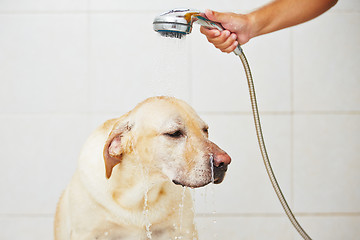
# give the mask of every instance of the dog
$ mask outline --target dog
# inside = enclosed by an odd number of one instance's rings
[[[196,188],[204,186],[212,182],[218,184],[222,182],[231,160],[229,155],[208,139],[208,126],[186,102],[175,98],[162,96],[150,98],[137,105],[134,109],[119,118],[107,121],[93,132],[85,143],[80,155],[77,169],[69,184],[63,193],[58,203],[55,217],[54,230],[55,240],[134,240],[153,239],[157,240],[180,239],[199,239],[194,223],[194,216],[191,195],[187,187]]]

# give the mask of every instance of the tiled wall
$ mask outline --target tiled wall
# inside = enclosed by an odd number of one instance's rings
[[[155,95],[172,95],[188,101],[210,125],[210,137],[230,154],[233,160],[223,184],[193,191],[197,214],[197,221],[201,239],[235,240],[242,239],[279,240],[300,239],[285,216],[268,180],[257,145],[244,73],[239,59],[234,56],[220,53],[198,32],[198,28],[184,41],[163,39],[152,31],[152,19],[161,12],[176,7],[212,8],[217,10],[246,12],[264,4],[264,0],[193,1],[157,0],[150,1],[138,0],[62,0],[0,0],[0,215],[0,240],[41,240],[52,239],[52,223],[57,200],[75,170],[78,153],[85,139],[96,126],[108,118],[121,115],[147,97]],[[359,239],[360,231],[360,0],[341,0],[331,11],[308,23],[254,39],[243,47],[253,71],[265,138],[273,168],[289,204],[303,226],[314,239]]]

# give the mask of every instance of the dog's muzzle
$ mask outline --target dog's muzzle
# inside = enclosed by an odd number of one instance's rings
[[[208,152],[206,154],[208,158],[208,166],[207,164],[208,170],[206,171],[200,169],[198,173],[199,173],[199,181],[194,181],[192,182],[187,179],[183,179],[179,180],[179,178],[172,180],[174,184],[195,188],[204,186],[210,183],[218,184],[223,181],[229,164],[231,163],[231,159],[229,155],[215,144],[208,140],[207,145]]]

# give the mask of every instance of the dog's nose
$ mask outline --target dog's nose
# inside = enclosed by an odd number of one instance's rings
[[[212,168],[212,174],[213,183],[218,184],[222,182],[224,178],[227,168],[231,161],[231,160],[230,156],[216,145],[212,143],[211,146],[212,153],[212,157],[211,159],[213,167]]]
[[[214,167],[219,168],[225,168],[230,164],[231,160],[230,156],[223,150],[220,148],[215,144],[211,142],[210,143],[210,149],[212,154],[213,162]]]
[[[230,164],[231,160],[230,156],[226,153],[226,152],[222,151],[218,153],[215,153],[213,156],[213,163],[214,167],[220,168],[224,168],[228,166]]]

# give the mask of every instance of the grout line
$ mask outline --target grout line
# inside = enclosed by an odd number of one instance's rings
[[[90,9],[90,4],[88,0],[86,8],[88,9],[83,9],[75,10],[77,9],[69,10],[71,9],[63,10],[0,10],[0,14],[66,14],[71,13],[69,14],[78,13],[82,14],[91,13],[144,13],[157,13],[162,12],[167,9],[159,8],[155,8],[150,10],[146,10],[142,9],[141,10],[135,9],[119,9],[115,10],[111,9],[106,9],[98,10]],[[342,13],[351,14],[356,14],[360,13],[360,11],[356,9],[338,9],[334,8],[326,14]]]
[[[350,9],[352,10],[346,9],[348,10],[344,9],[338,9],[334,8],[331,12],[330,10],[328,14],[335,14],[333,13],[337,14],[340,13],[345,14],[343,13],[348,14],[356,14],[360,13],[360,11],[355,9]]]
[[[360,111],[301,111],[292,110],[288,111],[260,111],[259,114],[262,115],[287,115],[291,116],[300,115],[359,115]],[[250,115],[253,113],[250,111],[226,111],[228,112],[222,111],[196,111],[200,114],[215,115],[221,114],[222,115]]]
[[[360,212],[336,212],[330,213],[332,212],[326,213],[315,212],[311,213],[310,212],[308,213],[298,213],[297,215],[305,217],[310,216],[332,217],[350,216],[356,217],[360,216]]]
[[[188,54],[188,65],[189,63],[188,70],[189,70],[188,72],[189,76],[188,74],[189,93],[189,103],[192,105],[194,105],[193,98],[194,100],[193,94],[194,90],[194,86],[193,69],[193,43],[192,45],[190,41],[189,43]]]
[[[253,217],[288,217],[283,213],[217,213],[219,212],[215,213],[211,212],[213,213],[199,213],[195,214],[195,217],[214,218],[214,216],[217,217]],[[299,217],[360,217],[360,212],[331,212],[327,213],[313,212],[314,213],[308,212],[299,212],[294,214]],[[48,218],[49,217],[53,218],[55,214],[33,214],[35,213],[30,214],[12,213],[1,213],[0,217],[14,218],[19,217],[40,217],[38,218],[44,217]]]
[[[248,115],[252,115],[252,112],[250,111],[231,111],[227,112],[219,111],[196,111],[200,114],[213,115]],[[289,112],[283,111],[285,112],[261,112],[258,114],[263,115],[269,115],[267,114],[276,115],[288,115],[291,113]]]
[[[299,110],[301,111],[294,111],[294,115],[310,115],[308,114],[317,115],[356,115],[360,114],[360,111],[303,111]]]
[[[38,15],[57,14],[61,15],[70,14],[154,14],[154,15],[158,14],[164,10],[155,10],[157,9],[151,10],[90,10],[90,8],[89,3],[86,10],[22,10],[10,11],[12,10],[6,11],[1,11],[0,9],[0,15],[21,15],[25,14],[29,15],[40,14]]]
[[[294,209],[295,202],[294,193],[294,159],[295,161],[294,152],[294,139],[295,141],[294,134],[294,88],[295,82],[294,84],[295,79],[294,70],[294,44],[293,31],[291,28],[290,33],[290,99],[290,113],[291,111],[290,118],[290,170],[290,198],[292,209],[293,207],[292,212]]]
[[[82,116],[86,116],[91,112],[36,112],[34,113],[0,113],[0,117],[33,117],[31,116],[38,117],[46,117],[57,116],[55,117],[62,116],[66,117],[73,116],[78,116],[76,117]]]
[[[38,11],[34,10],[28,11],[23,10],[25,11],[0,11],[0,15],[43,15],[56,14],[60,15],[75,14],[86,14],[89,13],[85,10],[79,10],[59,11],[54,10],[54,11]]]
[[[283,213],[197,213],[195,217],[213,218],[214,216],[217,217],[247,217],[283,217],[287,218],[287,216]],[[313,212],[315,213],[307,212],[301,212],[297,213],[294,213],[296,217],[360,217],[360,212],[341,212],[325,213]]]
[[[89,114],[94,115],[113,115],[115,114],[120,116],[129,110],[122,110],[118,111],[114,110],[115,111],[90,111],[68,112],[45,112],[47,111],[41,112],[42,111],[36,112],[6,112],[0,113],[0,117],[3,116],[51,116],[66,115],[70,116],[89,115]],[[293,113],[290,111],[277,112],[269,111],[260,112],[260,115],[285,115],[292,116],[300,115],[298,116],[305,115],[360,115],[360,111],[294,111]],[[236,115],[240,116],[244,115],[245,116],[252,115],[251,111],[231,111],[227,112],[217,111],[197,111],[198,114],[203,115],[216,115],[229,116]]]
[[[90,118],[92,114],[91,109],[92,109],[94,105],[94,101],[92,95],[93,80],[92,68],[91,67],[92,57],[91,44],[92,46],[91,35],[91,16],[89,11],[90,9],[90,0],[87,0],[87,29],[86,34],[87,34],[86,38],[87,52],[87,98],[87,107],[89,110],[89,112],[85,114]]]
[[[23,214],[17,213],[16,214],[8,213],[3,213],[5,214],[0,214],[0,217],[12,218],[23,217],[30,217],[34,218],[35,217],[40,218],[44,217],[49,218],[51,217],[52,219],[54,216],[54,214],[25,214],[27,213]]]

